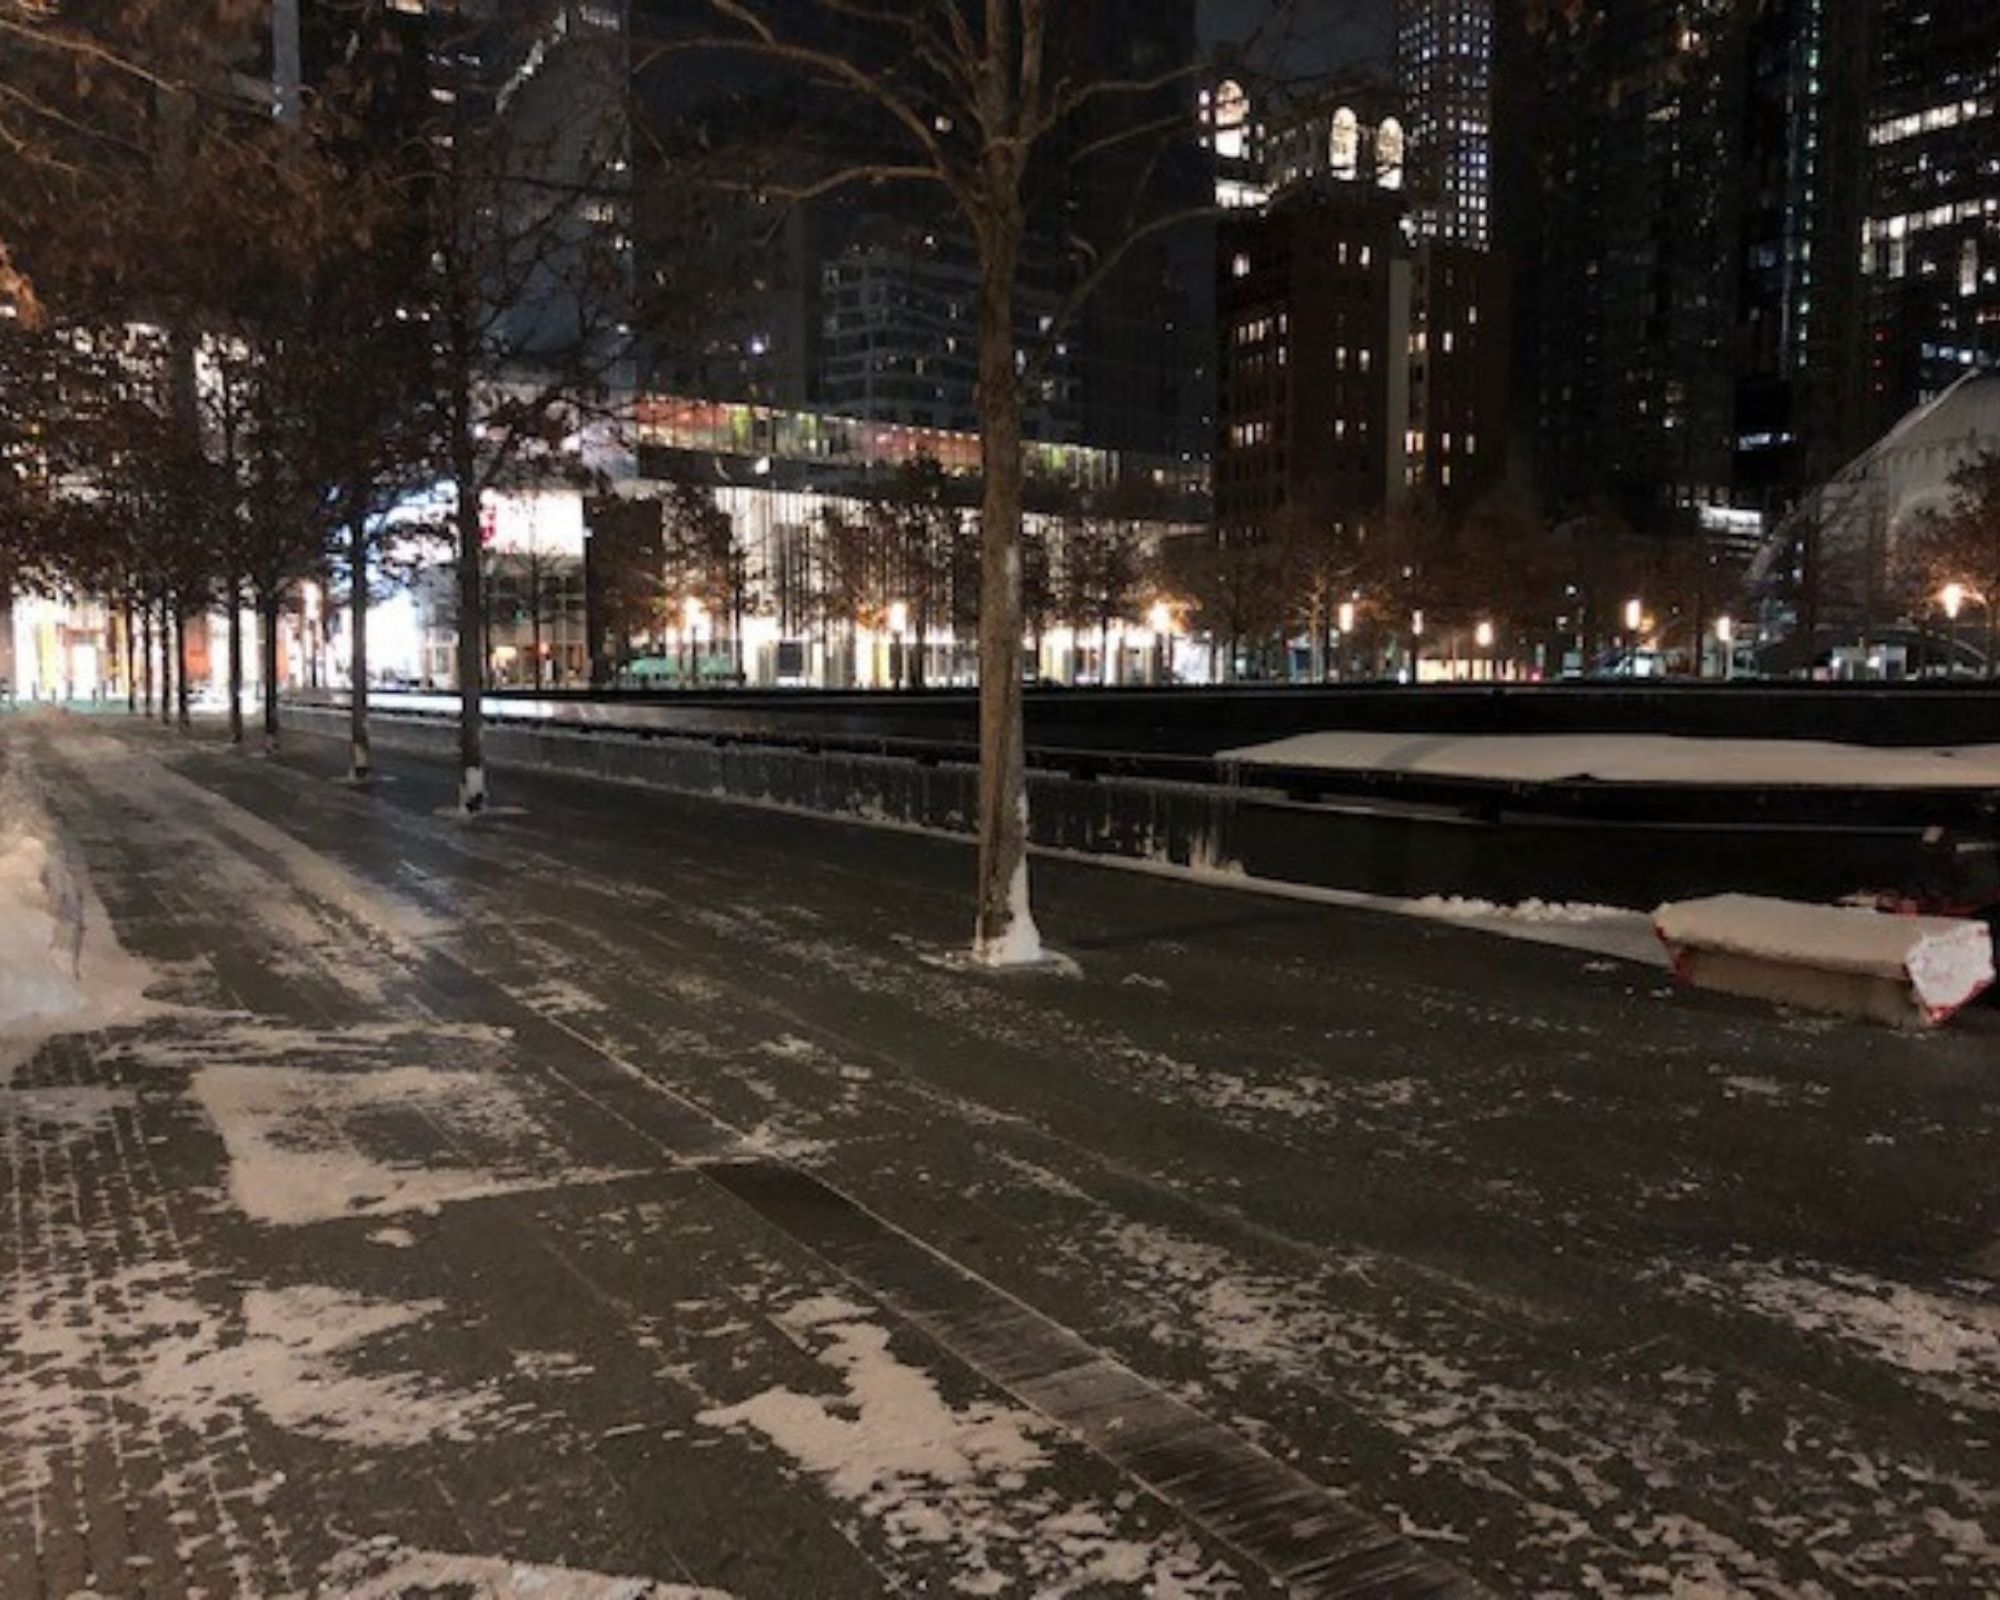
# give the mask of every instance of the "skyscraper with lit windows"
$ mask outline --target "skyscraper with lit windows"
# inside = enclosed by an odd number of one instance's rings
[[[1491,241],[1494,27],[1493,0],[1400,0],[1397,36],[1397,74],[1406,109],[1410,144],[1411,215],[1419,239],[1484,250]]]
[[[1868,284],[1868,414],[1877,430],[1970,371],[2000,369],[2000,5],[1962,0],[1875,0],[1879,10],[1867,125],[1868,179],[1861,266]]]
[[[1396,54],[1405,129],[1413,276],[1409,333],[1406,486],[1455,521],[1497,485],[1506,472],[1510,353],[1509,298],[1505,267],[1493,252],[1494,0],[1398,0]]]

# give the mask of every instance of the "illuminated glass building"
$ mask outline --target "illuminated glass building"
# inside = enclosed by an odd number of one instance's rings
[[[1867,413],[1874,433],[1916,405],[1932,400],[1968,371],[2000,369],[2000,6],[1980,0],[1876,0],[1875,74],[1866,118],[1869,175],[1861,257],[1868,290]]]

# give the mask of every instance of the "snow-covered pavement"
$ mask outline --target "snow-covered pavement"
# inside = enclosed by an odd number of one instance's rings
[[[1990,1452],[2000,1371],[2000,1029],[1917,1042],[1670,994],[1657,971],[1430,922],[1264,900],[1058,862],[1039,867],[1042,922],[1081,978],[983,979],[929,960],[961,934],[966,859],[953,844],[548,778],[501,780],[523,813],[467,828],[442,818],[450,775],[409,762],[374,796],[334,784],[337,751],[264,764],[137,729],[0,722],[0,769],[19,873],[0,959],[36,973],[47,943],[81,1005],[49,1009],[0,1061],[0,1594],[558,1596],[1115,1595],[1972,1592],[1999,1559],[2000,1471]]]
[[[1979,789],[2000,787],[2000,744],[1930,749],[1874,747],[1805,740],[1701,738],[1632,734],[1551,735],[1547,734],[1468,735],[1333,731],[1301,735],[1219,753],[1217,760],[1249,768],[1282,767],[1525,783],[1595,782],[1633,784],[1880,789]]]

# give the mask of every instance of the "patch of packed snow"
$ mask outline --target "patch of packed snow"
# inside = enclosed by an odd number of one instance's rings
[[[386,1538],[343,1554],[329,1566],[321,1592],[348,1600],[570,1600],[732,1600],[724,1590],[605,1575],[489,1557],[461,1555],[406,1548]]]
[[[69,853],[34,784],[26,757],[16,740],[0,773],[0,1082],[49,1038],[63,1032],[97,1029],[141,1020],[154,1009],[144,996],[156,976],[152,968],[123,950],[79,862]]]
[[[116,1113],[136,1109],[137,1096],[134,1090],[96,1085],[72,1085],[68,1086],[44,1086],[15,1090],[0,1090],[0,1128],[10,1122],[29,1123],[73,1133],[91,1134],[108,1127]]]
[[[1753,740],[1621,734],[1557,735],[1439,735],[1330,731],[1220,752],[1218,760],[1247,767],[1276,766],[1350,772],[1371,771],[1510,782],[1547,783],[1584,780],[1620,783],[1852,788],[2000,788],[2000,744],[1935,748],[1882,748],[1799,740]]]
[[[465,1440],[503,1419],[497,1393],[459,1391],[384,1362],[381,1343],[437,1314],[437,1302],[394,1303],[370,1300],[322,1284],[250,1289],[233,1312],[194,1297],[184,1274],[164,1265],[130,1269],[97,1287],[97,1296],[117,1308],[116,1317],[53,1284],[24,1284],[41,1311],[8,1318],[15,1363],[0,1379],[0,1439],[34,1456],[75,1441],[105,1393],[141,1407],[158,1422],[201,1437],[247,1408],[258,1411],[273,1424],[315,1438],[377,1450],[409,1449],[441,1440]]]
[[[494,1397],[444,1391],[407,1372],[355,1370],[351,1362],[374,1342],[426,1319],[443,1308],[436,1302],[374,1302],[327,1286],[303,1285],[278,1289],[252,1288],[243,1301],[244,1334],[231,1340],[211,1317],[192,1306],[154,1308],[153,1324],[173,1329],[151,1343],[137,1393],[155,1410],[192,1424],[241,1401],[252,1404],[276,1425],[318,1438],[382,1451],[474,1437],[476,1425],[497,1412]]]
[[[1001,1400],[952,1404],[931,1375],[896,1356],[888,1333],[865,1309],[833,1293],[802,1299],[777,1315],[777,1323],[838,1375],[844,1392],[834,1397],[771,1387],[738,1404],[708,1408],[697,1419],[710,1427],[759,1435],[838,1499],[854,1505],[897,1546],[938,1546],[955,1562],[954,1591],[975,1595],[1027,1592],[1052,1598],[1103,1593],[1108,1585],[1128,1585],[1156,1595],[1217,1596],[1236,1592],[1190,1539],[1178,1533],[1144,1542],[1113,1536],[1113,1520],[1095,1505],[1070,1501],[1035,1481],[1051,1467],[1055,1430],[1037,1414]]]
[[[616,1173],[574,1167],[501,1081],[491,1074],[412,1067],[349,1071],[282,1066],[208,1065],[195,1071],[192,1095],[222,1136],[229,1159],[229,1192],[235,1205],[254,1221],[290,1227],[353,1216],[386,1216],[536,1189],[609,1181]],[[428,1126],[419,1153],[399,1157],[390,1146],[388,1130],[396,1117],[421,1119]]]
[[[1986,1409],[2000,1409],[2000,1307],[1970,1298],[1955,1298],[1843,1268],[1756,1264],[1728,1272],[1721,1291],[1698,1275],[1689,1281],[1696,1287],[1727,1293],[1761,1313],[1809,1333],[1832,1337],[1881,1361],[1917,1375],[1955,1379],[1954,1388],[1981,1397]]]

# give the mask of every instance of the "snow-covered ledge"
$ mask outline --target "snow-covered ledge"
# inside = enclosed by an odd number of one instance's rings
[[[1866,909],[1806,904],[1742,895],[1723,896],[1663,906],[1655,914],[1655,930],[1668,948],[1676,975],[1691,985],[1802,1008],[1851,1015],[1907,1028],[1942,1024],[1995,981],[1992,933],[1982,922],[1894,915]]]

